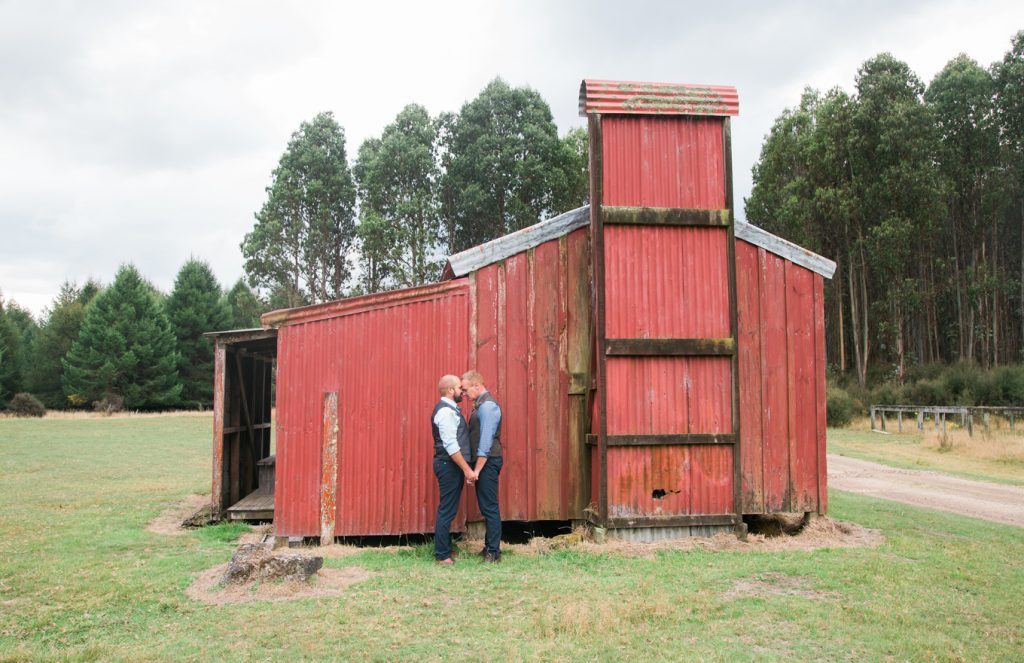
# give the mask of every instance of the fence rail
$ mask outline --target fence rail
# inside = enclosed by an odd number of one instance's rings
[[[980,415],[983,426],[987,432],[990,424],[990,415],[997,415],[1009,421],[1011,432],[1015,430],[1015,420],[1017,416],[1024,415],[1024,407],[970,406],[935,406],[913,405],[870,405],[871,431],[886,431],[886,413],[897,414],[898,431],[902,432],[903,414],[915,414],[918,429],[924,431],[925,416],[932,416],[936,432],[940,427],[945,433],[947,414],[959,417],[961,426],[967,429],[969,435],[973,436],[974,418],[976,414]],[[880,429],[875,426],[880,422]]]

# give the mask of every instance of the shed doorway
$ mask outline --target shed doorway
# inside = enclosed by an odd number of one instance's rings
[[[206,334],[215,344],[213,467],[212,502],[229,520],[271,521],[274,514],[275,456],[273,452],[273,423],[277,346],[277,330],[250,329]]]

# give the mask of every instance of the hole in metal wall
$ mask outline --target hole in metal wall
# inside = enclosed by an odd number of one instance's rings
[[[651,495],[653,499],[659,500],[671,494],[675,494],[680,492],[680,490],[665,489],[660,488],[653,490]]]

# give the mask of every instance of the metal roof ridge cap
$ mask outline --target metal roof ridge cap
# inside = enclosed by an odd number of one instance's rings
[[[545,242],[565,235],[572,231],[589,223],[589,204],[562,213],[521,229],[449,256],[446,262],[455,278],[464,276],[470,272],[539,245]]]
[[[773,234],[753,224],[746,222],[737,221],[735,225],[735,237],[747,241],[803,267],[820,274],[826,278],[832,279],[837,266],[835,262],[795,243]]]

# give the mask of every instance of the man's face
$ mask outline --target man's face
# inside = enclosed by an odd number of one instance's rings
[[[463,380],[461,384],[461,391],[466,393],[469,398],[476,400],[482,392],[482,386],[477,383],[473,383],[467,380]]]
[[[452,395],[451,397],[454,402],[459,403],[463,400],[463,390],[461,384],[457,384],[452,387]]]

